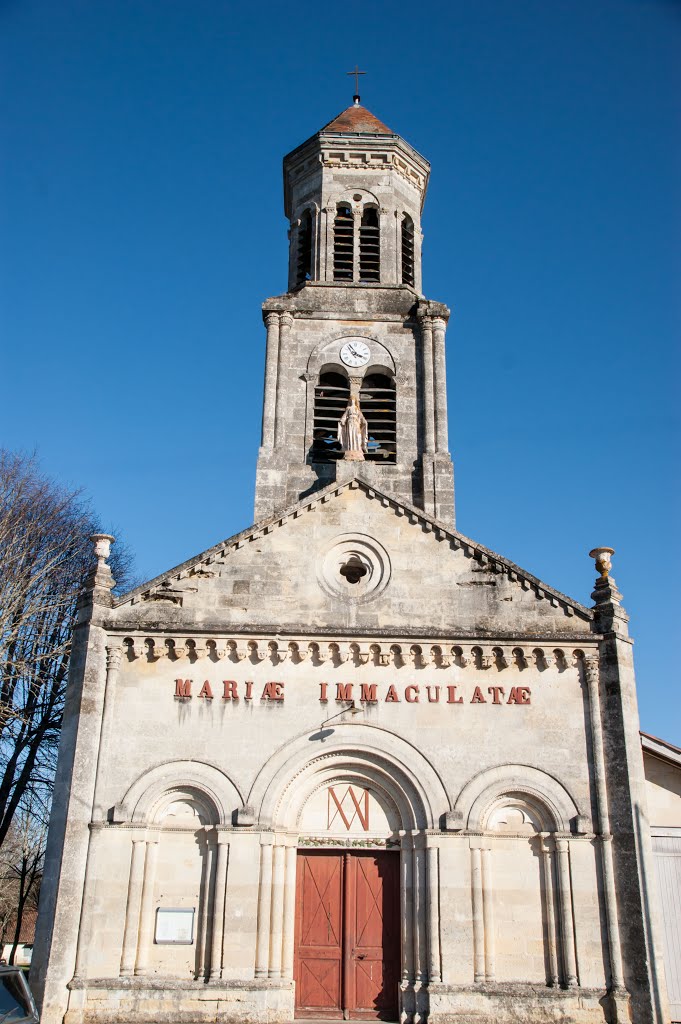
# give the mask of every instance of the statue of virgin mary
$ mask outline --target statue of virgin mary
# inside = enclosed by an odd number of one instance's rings
[[[337,436],[341,447],[344,452],[344,460],[364,461],[364,455],[367,451],[368,433],[367,421],[361,411],[357,397],[352,395],[346,409],[338,423]]]

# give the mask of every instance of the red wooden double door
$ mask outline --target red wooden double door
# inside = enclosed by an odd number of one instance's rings
[[[320,1018],[398,1020],[398,998],[400,963],[399,854],[390,852],[315,852],[298,853],[296,920],[295,971],[297,1017]]]

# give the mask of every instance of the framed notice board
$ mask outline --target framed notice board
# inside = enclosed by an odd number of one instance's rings
[[[158,907],[156,913],[155,944],[193,944],[194,938],[194,922],[195,908],[170,908]]]

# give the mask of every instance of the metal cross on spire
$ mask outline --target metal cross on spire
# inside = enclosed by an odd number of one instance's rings
[[[358,80],[360,75],[365,75],[367,72],[360,71],[356,63],[355,70],[345,73],[348,75],[355,75],[355,93],[353,96],[353,100],[355,104],[359,104],[360,100],[359,89],[359,85]]]

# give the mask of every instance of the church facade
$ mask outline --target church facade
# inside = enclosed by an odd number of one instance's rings
[[[262,445],[257,459],[256,524],[118,599],[107,563],[111,537],[96,537],[97,563],[82,598],[75,636],[32,978],[46,1024],[203,1024],[209,1021],[283,1022],[300,1019],[500,1024],[510,1021],[661,1024],[668,1018],[658,925],[631,643],[607,548],[596,549],[595,605],[588,609],[457,530],[447,424],[445,345],[449,309],[422,295],[420,219],[429,176],[428,161],[359,104],[355,103],[284,160],[285,206],[291,225],[288,291],[263,303],[266,349]]]

